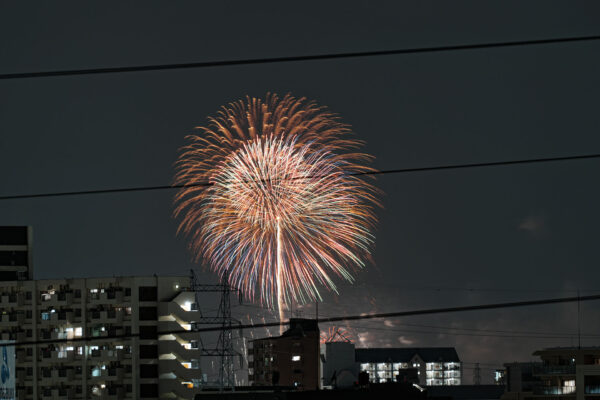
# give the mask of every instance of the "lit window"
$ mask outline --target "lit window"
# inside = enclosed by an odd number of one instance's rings
[[[75,336],[80,337],[82,336],[82,327],[76,327],[75,330]]]
[[[301,356],[299,355],[295,355],[293,356],[292,357],[292,361],[299,361],[301,360]]]

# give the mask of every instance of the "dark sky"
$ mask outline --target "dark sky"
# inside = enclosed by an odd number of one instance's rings
[[[174,162],[184,137],[224,103],[246,96],[263,96],[268,91],[311,98],[340,114],[376,157],[376,168],[387,169],[595,153],[600,152],[598,97],[600,90],[600,42],[589,42],[512,48],[192,70],[0,81],[0,191],[1,195],[170,184]],[[142,4],[69,2],[36,4],[4,3],[0,6],[0,73],[172,63],[461,44],[600,34],[600,2],[501,1],[391,2],[376,5],[371,2],[201,2],[171,3],[146,1]],[[320,310],[323,315],[391,311],[572,295],[578,287],[584,294],[600,292],[598,261],[600,191],[597,184],[599,161],[576,161],[562,163],[381,176],[376,183],[384,192],[374,265],[358,275],[356,286],[342,285],[341,296],[328,295]],[[152,274],[186,274],[192,265],[184,238],[175,236],[171,191],[4,201],[0,204],[0,224],[34,226],[35,278],[44,278]],[[544,335],[576,331],[576,304],[356,323],[353,330],[370,346],[456,346],[463,361],[489,364],[532,359],[531,352],[541,347],[573,344],[573,339],[506,337],[499,331],[540,332]],[[582,333],[592,334],[600,328],[596,302],[582,304]],[[440,334],[443,330],[402,324],[468,328],[467,335]],[[254,315],[257,309],[237,307],[237,315]],[[583,345],[600,344],[600,338],[584,337]],[[491,370],[482,369],[483,380],[489,382]],[[465,369],[466,383],[470,383],[471,369]]]

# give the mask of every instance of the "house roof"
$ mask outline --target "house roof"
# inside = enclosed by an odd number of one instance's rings
[[[416,354],[425,362],[461,362],[454,347],[431,347],[429,348],[357,348],[355,351],[355,358],[357,362],[410,362]]]

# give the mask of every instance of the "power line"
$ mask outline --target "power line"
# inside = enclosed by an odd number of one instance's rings
[[[388,331],[415,333],[440,334],[464,336],[484,336],[538,338],[571,338],[577,336],[578,332],[554,332],[550,333],[541,331],[509,330],[489,329],[485,329],[469,327],[459,327],[432,325],[417,324],[397,323],[392,326],[375,326],[373,322],[359,322],[361,325],[343,326],[341,327],[353,330],[363,329],[363,328]],[[433,331],[407,330],[400,327],[438,329],[443,331]],[[582,337],[591,338],[600,337],[600,334],[581,334]],[[241,304],[242,307],[251,307],[266,310],[258,306],[247,304]],[[467,331],[467,333],[461,332],[443,332],[446,331]],[[482,333],[484,334],[473,334],[469,332]],[[319,314],[328,317],[323,312]]]
[[[600,295],[558,298],[501,303],[430,309],[360,315],[318,318],[317,323],[325,323],[385,318],[407,317],[410,316],[440,314],[459,312],[488,310],[493,309],[526,307],[531,306],[600,300]],[[126,339],[140,336],[139,332],[130,334],[118,335],[99,337],[86,337],[67,339],[56,339],[29,341],[23,341],[7,344],[0,343],[0,347],[9,346],[26,346],[50,344],[98,341],[113,341],[117,339]],[[199,332],[215,332],[223,330],[223,326],[216,326],[191,330],[181,329],[157,332],[158,336],[162,335],[191,334]],[[289,322],[273,322],[254,324],[239,324],[235,329],[252,329],[270,327],[277,327],[283,324],[289,324]]]
[[[297,56],[243,59],[235,60],[227,60],[187,63],[145,65],[122,67],[111,67],[33,72],[0,74],[0,80],[49,77],[89,75],[172,70],[193,69],[236,66],[244,65],[270,64],[281,63],[343,59],[365,57],[373,57],[412,54],[457,51],[541,45],[566,43],[595,41],[600,39],[599,35],[584,36],[529,40],[457,45],[451,45],[413,48],[358,52],[331,53]]]
[[[592,159],[596,159],[600,158],[600,154],[588,154],[586,155],[581,155],[554,157],[526,159],[476,163],[455,164],[425,167],[403,168],[397,169],[381,170],[361,172],[346,174],[352,176],[359,176],[372,175],[370,176],[434,171],[501,166],[521,165],[541,163],[569,161]],[[134,187],[86,190],[76,191],[9,195],[0,196],[0,201],[7,200],[28,199],[54,197],[107,194],[162,190],[167,190],[194,187],[205,187],[212,186],[212,182],[201,182],[194,184],[168,185]],[[291,179],[308,179],[305,177],[301,178],[288,178]]]

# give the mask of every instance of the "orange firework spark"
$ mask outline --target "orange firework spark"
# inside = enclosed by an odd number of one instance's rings
[[[264,100],[248,97],[222,108],[206,127],[199,127],[201,134],[188,136],[189,144],[182,148],[176,167],[175,185],[185,185],[175,197],[175,216],[182,216],[179,229],[189,235],[191,248],[197,260],[204,258],[221,277],[228,276],[231,284],[240,288],[248,298],[258,297],[268,308],[277,305],[283,320],[283,308],[293,300],[302,303],[321,299],[319,285],[337,292],[334,276],[353,282],[353,271],[364,266],[374,242],[373,229],[376,223],[377,189],[359,175],[374,170],[367,166],[373,157],[355,150],[363,143],[351,137],[349,126],[340,122],[338,117],[312,102],[287,95],[283,98],[268,94]]]
[[[349,330],[343,327],[337,327],[333,326],[329,327],[327,331],[321,331],[320,338],[320,343],[322,344],[330,342],[346,342],[353,343],[355,342],[354,338],[354,334]]]

